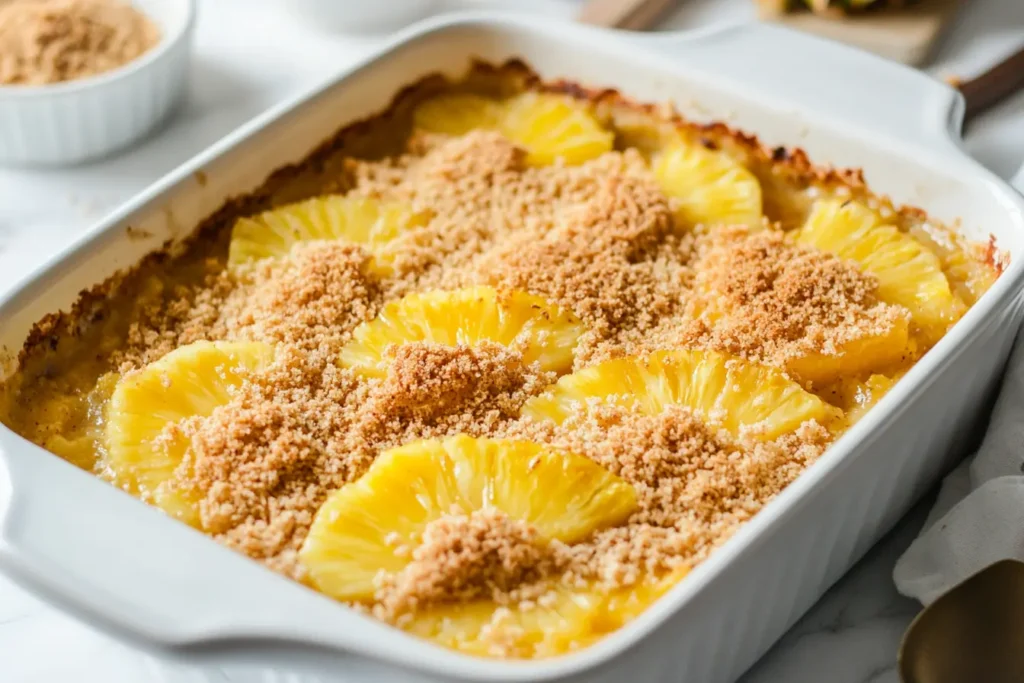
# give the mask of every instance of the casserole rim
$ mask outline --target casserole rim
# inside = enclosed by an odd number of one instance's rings
[[[625,652],[681,608],[733,562],[763,540],[765,531],[797,513],[808,493],[828,478],[839,476],[861,449],[869,447],[884,427],[897,419],[915,396],[928,389],[928,376],[953,363],[971,338],[985,331],[995,311],[1009,301],[1024,273],[1024,266],[1017,257],[990,288],[963,317],[860,422],[845,433],[814,463],[686,577],[637,617],[592,645],[561,657],[524,662],[481,659],[435,646],[395,629],[391,635],[406,639],[398,649],[411,649],[414,656],[391,656],[390,661],[443,674],[478,677],[493,680],[543,680],[582,672]],[[123,226],[131,215],[151,207],[160,197],[270,123],[300,107],[317,94],[341,83],[345,78],[383,58],[406,43],[450,28],[485,27],[511,28],[549,37],[568,26],[537,27],[528,19],[514,14],[474,12],[434,19],[407,30],[381,48],[315,88],[276,106],[177,168],[97,224],[0,298],[0,310],[18,306],[18,300],[37,288],[44,288],[47,277],[68,260],[80,256],[89,246]],[[947,91],[949,111],[936,112],[950,124],[943,131],[945,136],[934,143],[948,143],[947,158],[978,174],[994,194],[1010,201],[1019,214],[1024,207],[1024,200],[958,148],[955,141],[955,121],[960,101],[951,89],[936,85]],[[732,31],[771,31],[795,41],[794,34],[783,29],[722,27],[658,37],[650,41],[615,36],[607,32],[573,26],[576,35],[619,41],[620,45],[647,45],[654,58],[666,59],[655,42],[676,40],[691,41]],[[18,575],[17,548],[10,545],[4,522],[15,506],[13,497],[8,509],[0,511],[0,566]],[[411,642],[421,643],[440,652],[436,656],[417,660]],[[151,646],[177,648],[173,636],[155,640],[142,639]],[[0,463],[6,463],[9,475],[12,471],[7,452],[0,447]],[[799,41],[821,42],[801,36]],[[849,50],[831,45],[827,49]],[[5,426],[1,434],[11,436]]]

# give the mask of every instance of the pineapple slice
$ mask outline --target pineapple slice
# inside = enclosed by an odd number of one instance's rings
[[[275,355],[271,346],[262,343],[201,341],[180,347],[137,372],[126,375],[116,385],[107,410],[106,439],[106,465],[115,482],[129,492],[155,504],[169,514],[194,526],[199,526],[197,503],[189,494],[172,486],[174,472],[185,456],[189,444],[181,434],[165,429],[192,416],[209,416],[216,408],[229,402],[233,391],[241,385],[247,376],[269,365]]]
[[[810,353],[793,358],[786,363],[786,370],[801,381],[816,385],[829,382],[844,376],[862,376],[866,373],[903,364],[915,358],[917,352],[914,342],[910,337],[909,322],[905,317],[897,320],[885,334],[872,336],[865,335],[837,346],[833,353]]]
[[[548,600],[524,610],[520,605],[511,605],[502,613],[496,613],[497,604],[490,600],[434,605],[427,607],[404,626],[405,630],[449,648],[477,656],[530,659],[555,656],[590,644],[613,629],[603,624],[606,599],[599,590],[554,587]]]
[[[857,422],[888,392],[905,373],[905,371],[899,371],[893,377],[880,374],[872,374],[865,380],[861,380],[850,377],[840,379],[825,389],[822,393],[829,396],[831,402],[842,407],[845,413],[843,423],[845,427],[851,426]]]
[[[396,553],[396,547],[415,547],[426,525],[457,508],[467,513],[492,508],[533,526],[543,538],[571,543],[607,527],[623,522],[637,507],[636,493],[630,485],[587,458],[552,450],[536,443],[481,439],[462,435],[442,440],[423,441],[392,449],[380,455],[363,477],[333,493],[318,511],[299,556],[315,588],[342,601],[372,599],[377,572],[398,573],[412,561],[408,553]]]
[[[549,391],[526,402],[521,413],[535,420],[565,421],[577,406],[592,400],[619,405],[649,414],[657,414],[669,405],[683,405],[719,422],[733,433],[752,428],[759,438],[770,439],[794,430],[807,420],[816,420],[825,425],[837,417],[840,412],[804,390],[778,370],[715,352],[681,350],[656,352],[646,359],[626,358],[607,361],[561,378]]]
[[[692,566],[684,564],[666,574],[656,575],[647,575],[634,585],[621,587],[606,593],[601,615],[591,622],[596,632],[604,634],[617,630],[638,616],[690,573]]]
[[[510,139],[528,150],[527,162],[535,166],[548,165],[559,159],[570,165],[577,165],[612,150],[614,134],[602,126],[592,114],[588,106],[569,97],[547,93],[525,92],[510,99],[499,101],[472,94],[444,94],[425,101],[413,111],[413,124],[423,130],[451,135],[461,135],[475,129],[499,130]]]
[[[405,206],[369,198],[329,195],[287,205],[247,218],[240,218],[233,227],[229,249],[228,264],[235,265],[270,257],[280,257],[286,255],[296,243],[319,240],[343,240],[367,247],[374,255],[373,264],[379,272],[388,272],[388,256],[381,248],[406,230],[426,224],[428,216],[415,213]]]
[[[504,111],[501,103],[496,100],[472,94],[449,93],[436,96],[425,101],[418,105],[413,112],[413,125],[417,128],[431,132],[456,136],[465,134],[475,129],[496,129],[500,127]]]
[[[656,158],[653,170],[664,192],[678,202],[677,215],[686,224],[727,225],[745,225],[755,229],[762,224],[762,191],[757,178],[741,164],[723,152],[710,150],[698,145],[678,144],[669,147]]]
[[[500,614],[495,611],[496,605],[489,600],[428,606],[404,627],[410,632],[456,650],[479,656],[494,656],[530,659],[554,656],[582,648],[617,630],[640,614],[685,576],[690,568],[684,567],[662,577],[645,577],[635,585],[608,591],[594,585],[572,589],[562,586],[553,586],[547,599],[537,601],[527,608],[513,604]]]
[[[489,341],[508,346],[520,345],[525,363],[538,362],[544,371],[564,372],[572,367],[574,346],[585,328],[576,317],[536,296],[520,291],[502,294],[489,287],[479,286],[453,291],[436,291],[412,294],[386,305],[375,320],[360,325],[353,333],[353,339],[341,352],[341,363],[368,377],[382,377],[387,374],[383,362],[386,350],[390,345],[424,341],[449,346]]]
[[[551,164],[560,159],[569,165],[577,165],[606,153],[612,149],[614,134],[602,127],[586,105],[567,97],[551,94],[529,92],[519,95],[507,102],[507,111],[500,128],[510,139],[526,148],[528,152],[527,163],[538,166]]]
[[[795,235],[797,241],[857,262],[866,271],[876,276],[879,281],[878,295],[881,300],[907,308],[916,326],[920,328],[927,342],[934,342],[965,312],[965,305],[952,291],[937,256],[914,238],[893,226],[882,223],[879,215],[860,202],[825,199],[816,202],[805,224]]]
[[[962,243],[953,249],[947,250],[942,259],[943,267],[952,288],[966,304],[973,305],[995,282],[1000,274],[998,270],[971,253],[972,245]]]

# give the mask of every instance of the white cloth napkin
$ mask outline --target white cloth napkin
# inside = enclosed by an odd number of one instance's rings
[[[951,473],[943,483],[936,503],[919,536],[897,562],[893,576],[898,592],[927,604],[972,575],[999,560],[1012,559],[1024,560],[1024,333],[1018,338],[1008,364],[1002,389],[993,411],[989,428],[977,453]]]

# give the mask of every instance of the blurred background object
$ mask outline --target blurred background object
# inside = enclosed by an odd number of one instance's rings
[[[754,0],[760,4],[765,11],[776,13],[804,9],[808,9],[819,14],[843,15],[848,12],[854,12],[899,7],[908,4],[916,0]]]
[[[955,17],[960,0],[753,0],[762,18],[864,49],[893,60],[919,66],[930,58],[943,34]],[[679,5],[684,5],[690,0],[586,0],[580,10],[577,18],[585,23],[623,29],[644,30],[653,26]]]
[[[914,65],[923,64],[931,57],[939,41],[956,16],[961,0],[917,0],[913,2],[890,0],[755,0],[766,19],[865,49],[893,60]]]
[[[584,23],[600,26],[630,30],[645,30],[653,26],[671,9],[677,4],[676,0],[588,0],[581,9],[577,18]]]

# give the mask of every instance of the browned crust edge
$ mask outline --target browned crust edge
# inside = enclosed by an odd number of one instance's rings
[[[268,200],[276,189],[305,170],[321,168],[334,155],[344,150],[351,140],[364,136],[374,127],[384,125],[396,119],[400,111],[453,83],[440,73],[431,73],[400,89],[383,111],[345,126],[318,146],[302,161],[281,167],[271,172],[261,186],[247,195],[227,199],[223,205],[200,223],[192,233],[178,244],[167,243],[130,268],[119,271],[103,282],[82,291],[70,310],[46,314],[33,326],[18,356],[19,366],[36,350],[55,349],[61,338],[77,336],[83,326],[103,315],[102,305],[134,272],[166,263],[198,241],[215,235],[239,217],[268,208]],[[726,141],[756,161],[766,165],[789,182],[811,184],[830,191],[843,188],[854,197],[870,197],[908,223],[930,220],[924,209],[906,205],[894,206],[889,196],[870,193],[861,169],[814,165],[802,148],[781,146],[768,148],[756,136],[733,128],[722,122],[699,123],[687,120],[674,108],[661,104],[636,102],[613,88],[592,88],[564,79],[545,81],[523,60],[514,57],[499,66],[474,58],[467,73],[480,77],[516,81],[525,89],[562,94],[596,105],[609,105],[652,117],[693,135],[713,149]],[[984,249],[982,263],[1001,275],[1009,262],[1009,256],[997,247],[995,236],[990,234]],[[197,183],[205,184],[205,173],[200,169],[196,174]]]

